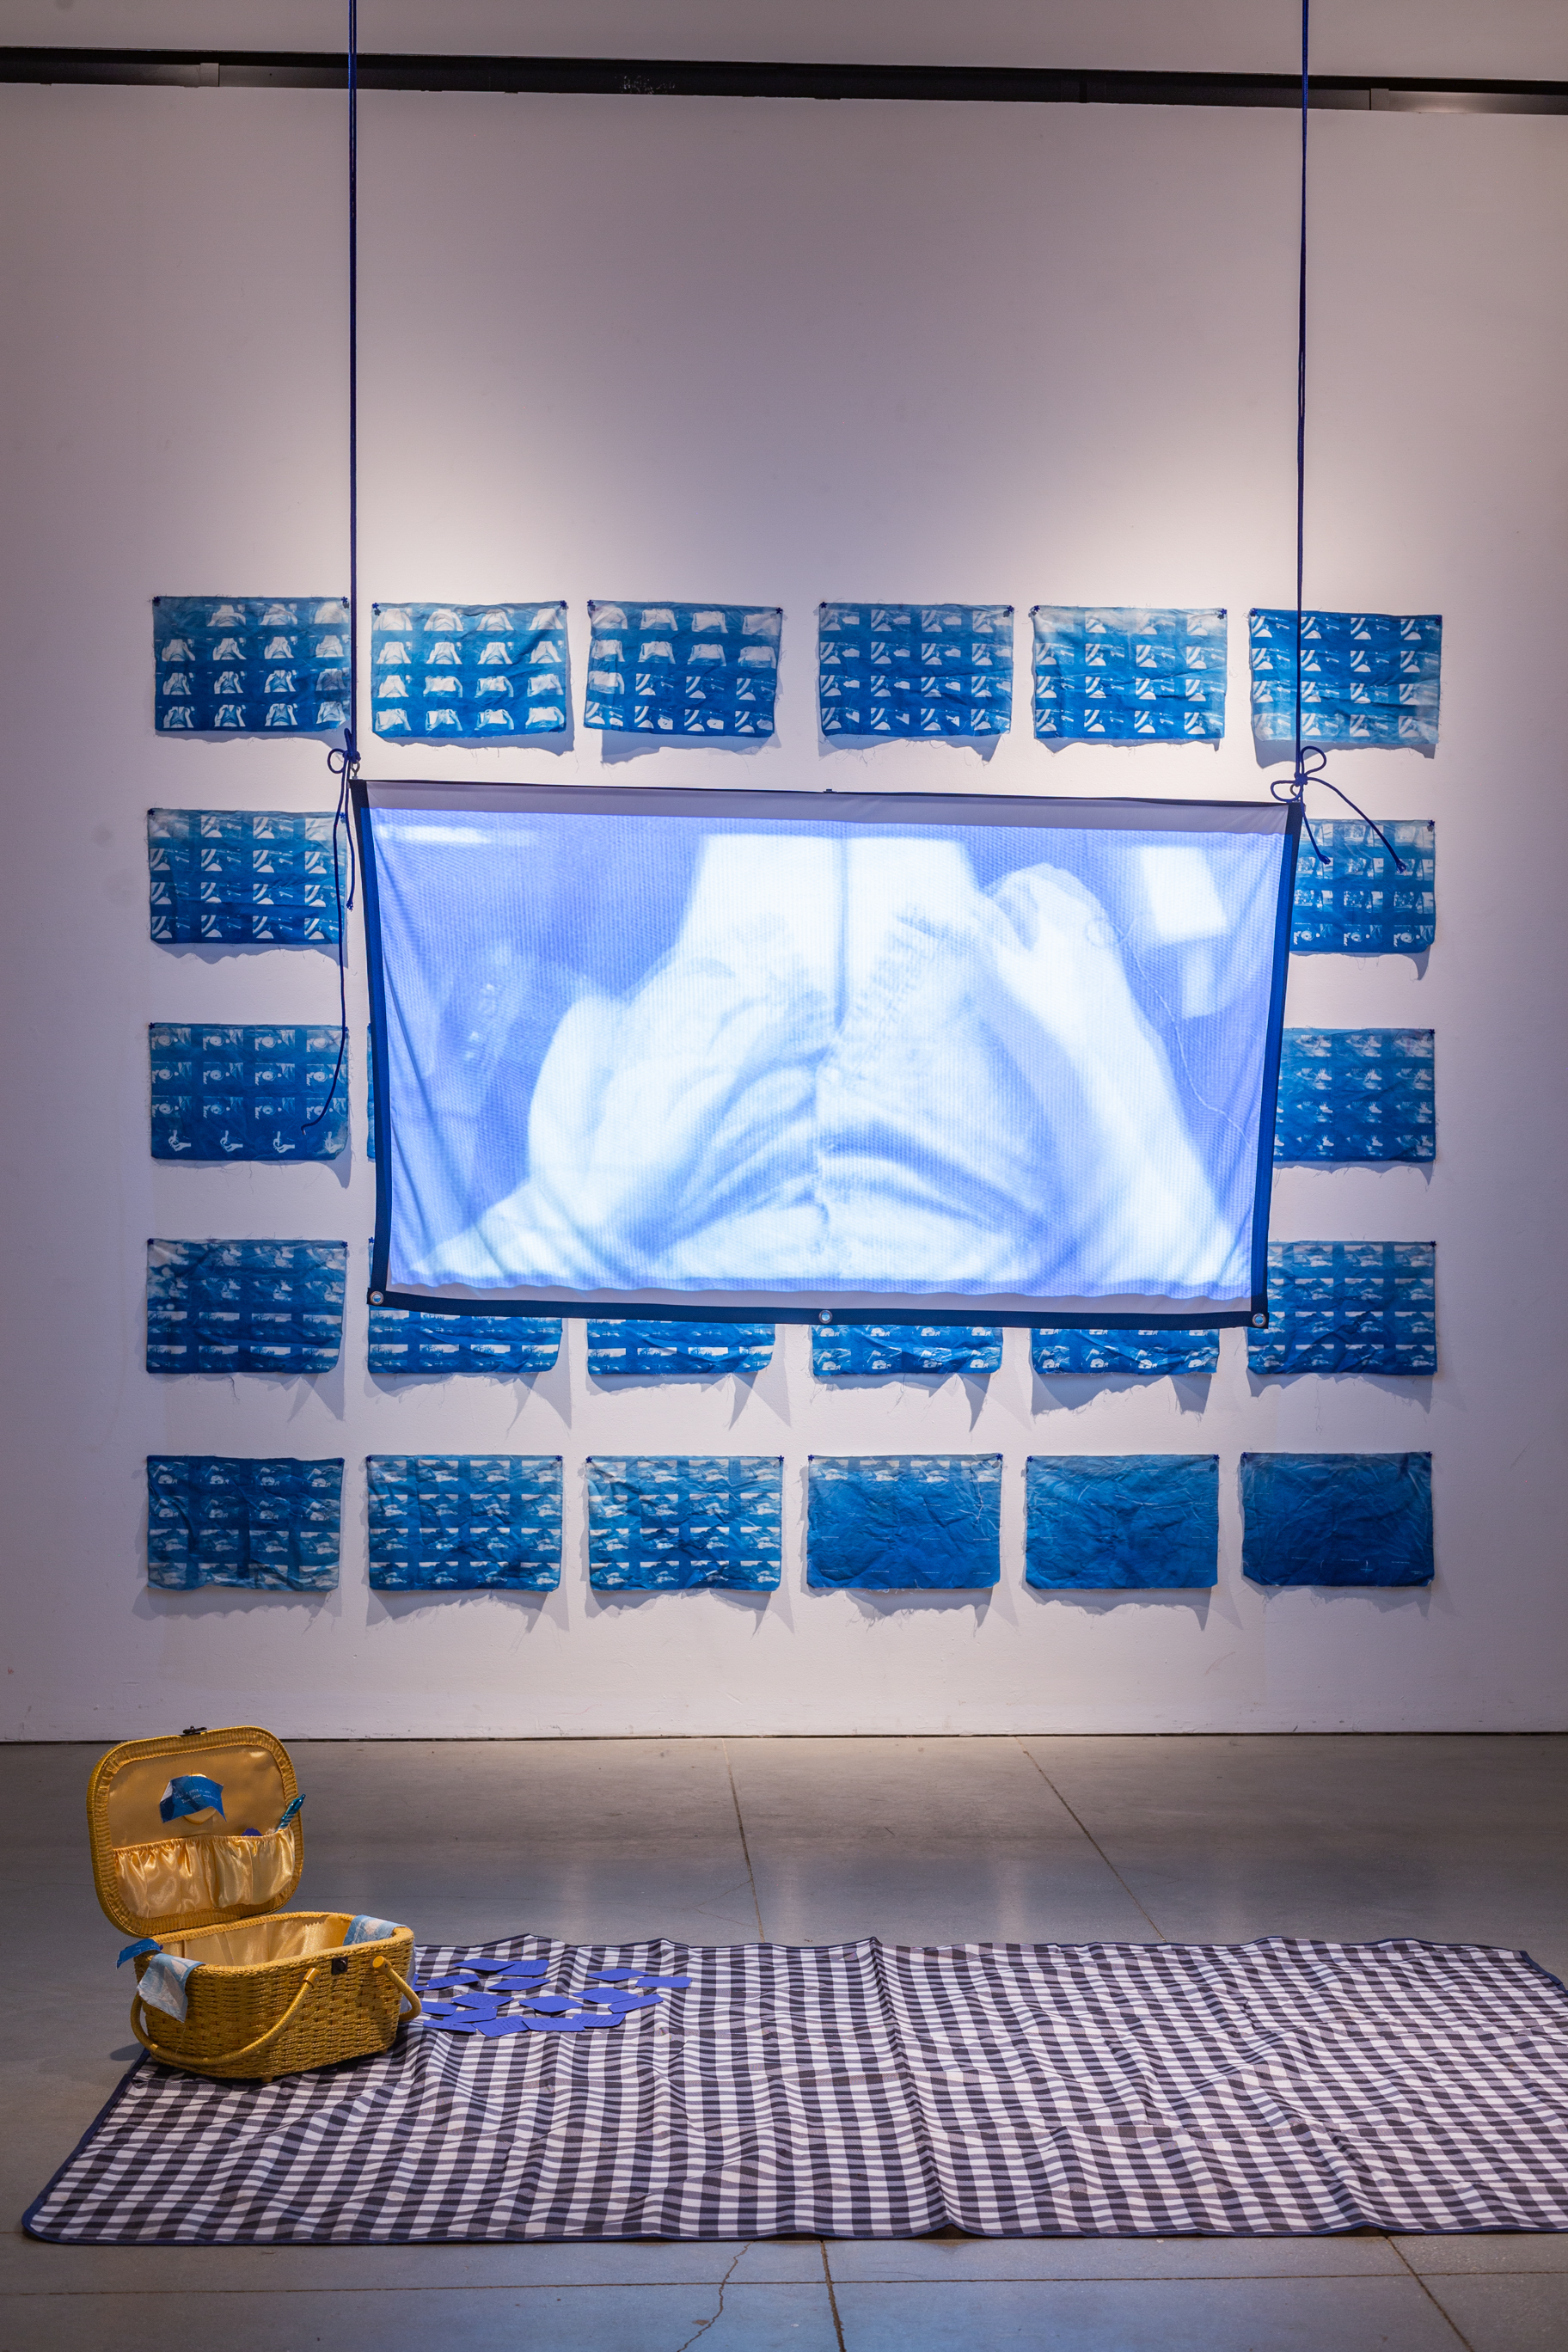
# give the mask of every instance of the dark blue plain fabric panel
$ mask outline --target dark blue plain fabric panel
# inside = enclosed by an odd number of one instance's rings
[[[1010,730],[1013,688],[1013,608],[1008,605],[823,604],[818,611],[818,709],[823,734],[865,738],[992,737]]]
[[[708,1589],[773,1590],[780,1583],[782,1462],[778,1457],[594,1457],[587,1464],[590,1583],[599,1590],[686,1591]]]
[[[148,1585],[174,1590],[216,1585],[264,1590],[314,1591],[334,1589],[338,1582],[342,1458],[148,1456]]]
[[[879,1590],[988,1589],[999,1580],[1000,1454],[908,1457],[812,1457],[808,1474],[807,1582],[812,1586]]]
[[[1434,1576],[1431,1454],[1242,1454],[1240,1485],[1244,1520],[1243,1573],[1253,1581],[1274,1586],[1405,1586],[1428,1584]]]
[[[1437,1361],[1435,1292],[1436,1244],[1428,1243],[1298,1242],[1269,1244],[1268,1273],[1268,1327],[1247,1334],[1248,1370],[1256,1375],[1281,1375],[1310,1372],[1420,1376],[1436,1372]]]
[[[153,1239],[148,1242],[146,1369],[154,1373],[268,1373],[312,1376],[331,1370],[341,1350],[347,1262],[347,1244],[330,1241],[188,1241]]]
[[[1435,936],[1435,827],[1430,821],[1388,821],[1381,829],[1399,858],[1399,866],[1368,824],[1353,819],[1311,820],[1311,839],[1303,832],[1298,859],[1291,923],[1291,952],[1299,954],[1417,954],[1432,946]]]
[[[1342,1030],[1287,1028],[1283,1033],[1274,1156],[1282,1162],[1428,1162],[1435,1158],[1434,1032],[1420,1029]]]
[[[1031,1456],[1026,1469],[1026,1581],[1047,1589],[1185,1589],[1213,1586],[1217,1579],[1218,1456],[1131,1454],[1121,1456]]]
[[[774,1344],[774,1326],[762,1323],[712,1323],[591,1318],[587,1322],[588,1370],[593,1378],[692,1376],[715,1377],[729,1373],[760,1371],[770,1362]]]
[[[562,1467],[559,1456],[368,1456],[366,1460],[370,1584],[380,1590],[552,1590],[561,1580]]]
[[[189,1161],[264,1160],[273,1162],[331,1160],[346,1149],[348,1138],[347,1055],[339,1063],[340,1032],[336,1027],[150,1024],[152,1157]],[[330,1094],[330,1108],[317,1116]]]
[[[837,1325],[812,1327],[812,1368],[815,1378],[891,1376],[903,1377],[954,1373],[984,1376],[1000,1369],[1003,1334],[998,1327]]]
[[[147,813],[151,936],[156,942],[310,946],[334,945],[339,936],[339,888],[346,895],[350,847],[342,830],[336,845],[341,872],[333,883],[332,814],[153,808]]]
[[[1155,1377],[1170,1374],[1212,1373],[1218,1368],[1218,1329],[1075,1329],[1035,1328],[1031,1333],[1031,1359],[1034,1370],[1040,1375],[1131,1375]]]

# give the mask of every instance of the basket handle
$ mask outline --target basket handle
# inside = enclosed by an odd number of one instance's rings
[[[378,1955],[373,1964],[374,1969],[386,1970],[410,2006],[405,2011],[400,2011],[399,2022],[411,2021],[423,2014],[422,2000],[413,1986],[407,1983],[384,1956]]]
[[[320,1970],[319,1963],[308,1971],[296,1997],[274,2025],[250,2043],[230,2053],[207,2056],[195,2063],[202,2068],[228,2065],[259,2052],[279,2035],[300,2009]],[[154,2056],[171,2055],[166,2046],[150,2038],[138,2022],[138,2010],[146,2014],[139,1990],[132,2002],[130,2022],[137,2040]]]

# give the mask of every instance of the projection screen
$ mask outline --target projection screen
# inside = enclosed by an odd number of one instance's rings
[[[372,993],[377,1204],[370,1295],[391,1306],[463,1311],[791,1320],[1186,1326],[1249,1322],[1263,1313],[1271,1145],[1299,814],[1292,804],[358,782],[355,786]]]

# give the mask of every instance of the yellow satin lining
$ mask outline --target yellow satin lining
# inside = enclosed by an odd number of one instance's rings
[[[177,1837],[115,1850],[114,1862],[120,1895],[127,1911],[140,1920],[221,1910],[263,1909],[284,1895],[296,1865],[295,1836],[292,1825],[255,1837]]]
[[[342,1948],[352,1915],[300,1916],[282,1913],[224,1927],[195,1931],[187,1937],[162,1937],[163,1950],[209,1965],[238,1967],[259,1965]]]

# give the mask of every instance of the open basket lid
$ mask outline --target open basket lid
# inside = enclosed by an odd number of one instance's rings
[[[101,1907],[117,1927],[153,1937],[262,1915],[282,1907],[298,1889],[304,1859],[300,1814],[281,1824],[299,1794],[293,1765],[281,1741],[258,1727],[241,1726],[121,1743],[99,1760],[89,1781],[87,1802],[95,1885]]]

